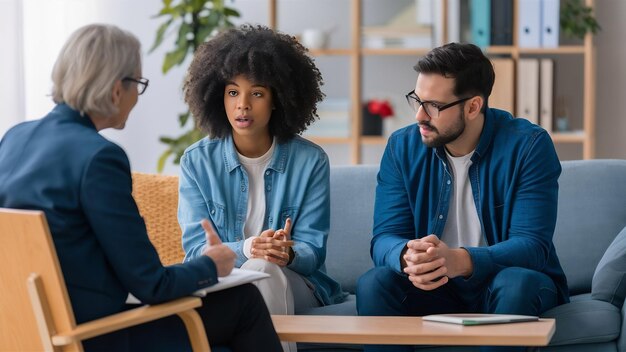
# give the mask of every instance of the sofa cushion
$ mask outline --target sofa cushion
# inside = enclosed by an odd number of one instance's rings
[[[357,316],[356,305],[356,296],[353,294],[349,294],[346,298],[344,302],[336,304],[325,306],[310,308],[299,313],[299,314],[304,315],[324,315],[347,316]]]
[[[357,165],[355,166],[337,166],[331,167],[330,177],[331,197],[331,210],[330,229],[327,244],[326,269],[329,276],[338,281],[344,290],[355,294],[357,278],[374,266],[370,254],[370,244],[372,236],[374,200],[376,187],[377,165]]]
[[[618,233],[626,226],[626,207],[623,202],[626,197],[626,182],[622,181],[626,173],[626,162],[622,160],[584,160],[580,161],[566,161],[562,163],[562,173],[559,179],[559,196],[557,222],[553,240],[555,245],[558,257],[567,277],[571,295],[590,292],[592,279],[596,267],[605,251]]]
[[[591,298],[608,302],[619,308],[623,305],[626,294],[626,228],[624,228],[617,236],[606,251],[596,268],[592,282],[592,289]]]
[[[541,317],[546,318],[556,318],[556,331],[549,345],[558,345],[596,343],[614,341],[620,334],[621,318],[621,314],[619,309],[613,305],[603,301],[588,299],[575,299],[569,303],[555,307],[542,314]]]

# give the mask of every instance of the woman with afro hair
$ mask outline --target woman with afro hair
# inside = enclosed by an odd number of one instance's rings
[[[326,243],[329,227],[329,168],[328,157],[322,148],[299,136],[317,117],[316,105],[325,97],[319,88],[323,83],[321,75],[304,47],[291,36],[260,26],[245,25],[221,33],[198,48],[188,70],[184,90],[185,100],[198,125],[208,136],[188,148],[181,159],[180,194],[178,216],[183,232],[182,241],[187,261],[202,255],[207,246],[201,222],[204,218],[210,219],[223,242],[237,253],[236,267],[267,272],[272,277],[256,282],[272,314],[296,314],[313,307],[342,302],[345,297],[338,283],[325,274]]]

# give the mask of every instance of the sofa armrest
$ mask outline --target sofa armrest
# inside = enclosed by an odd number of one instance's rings
[[[591,298],[608,302],[616,306],[617,308],[622,309],[626,295],[626,228],[624,228],[615,238],[609,246],[598,264],[593,275]]]

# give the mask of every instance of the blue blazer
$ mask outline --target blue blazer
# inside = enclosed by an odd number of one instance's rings
[[[125,310],[125,301],[129,292],[145,303],[153,304],[188,295],[197,289],[217,283],[216,269],[212,260],[204,255],[186,263],[164,267],[147,236],[146,228],[131,194],[132,186],[129,164],[126,154],[120,147],[101,136],[89,118],[61,103],[42,119],[23,123],[11,129],[0,142],[0,207],[43,210],[48,221],[76,319],[80,323]]]

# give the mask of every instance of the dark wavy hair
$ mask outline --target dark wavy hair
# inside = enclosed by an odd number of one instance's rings
[[[483,97],[485,102],[482,108],[483,114],[488,106],[487,102],[492,90],[495,79],[495,74],[492,63],[483,53],[480,48],[472,44],[450,43],[440,47],[434,48],[425,56],[419,59],[413,69],[419,73],[433,73],[441,75],[447,78],[455,78],[455,83],[454,94],[458,97],[464,97],[467,95],[479,95]]]
[[[224,91],[226,82],[239,75],[244,75],[247,79],[271,89],[274,108],[269,123],[270,134],[282,142],[289,139],[302,132],[317,118],[317,104],[325,97],[320,88],[323,83],[321,74],[311,58],[307,54],[307,50],[292,36],[275,31],[263,26],[242,25],[243,26],[225,31],[198,47],[188,71],[184,87],[184,98],[198,126],[212,138],[223,138],[231,132],[232,128],[228,120],[224,105]]]

